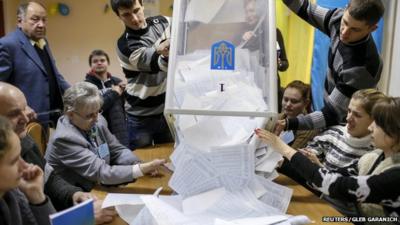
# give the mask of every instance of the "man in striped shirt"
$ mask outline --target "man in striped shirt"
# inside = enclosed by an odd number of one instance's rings
[[[278,133],[283,129],[292,130],[317,129],[339,124],[344,121],[351,96],[357,90],[375,87],[380,79],[383,63],[379,55],[371,34],[377,28],[377,24],[384,12],[384,6],[380,0],[350,0],[348,6],[344,9],[327,9],[311,3],[307,0],[283,0],[287,6],[304,20],[330,37],[331,41],[328,56],[328,63],[327,76],[325,81],[324,106],[321,110],[306,115],[302,115],[295,118],[279,121],[275,132]]]
[[[125,25],[126,29],[117,42],[117,52],[119,60],[128,82],[125,93],[126,97],[125,109],[127,113],[128,125],[128,130],[131,149],[142,147],[156,143],[169,142],[173,140],[167,124],[163,115],[166,88],[169,47],[170,28],[171,24],[170,18],[162,16],[158,16],[145,18],[144,13],[144,9],[142,0],[111,0],[112,9]]]

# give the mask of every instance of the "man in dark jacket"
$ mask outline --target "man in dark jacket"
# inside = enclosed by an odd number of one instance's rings
[[[108,127],[112,134],[114,134],[120,143],[128,147],[129,145],[128,132],[126,122],[125,111],[123,107],[123,93],[126,84],[120,79],[112,75],[108,72],[108,68],[110,61],[108,54],[102,50],[93,50],[89,57],[89,64],[91,69],[86,76],[85,81],[93,84],[97,86],[103,99],[102,114],[105,118],[108,124]]]
[[[0,105],[3,105],[0,109],[0,115],[4,116],[9,119],[14,127],[14,131],[21,138],[21,156],[25,161],[39,166],[44,170],[45,165],[46,163],[43,157],[41,156],[37,146],[32,139],[27,133],[26,126],[29,120],[28,117],[27,102],[23,93],[16,87],[0,81]],[[58,175],[52,172],[46,181],[44,190],[51,200],[56,209],[59,210],[67,208],[75,204],[90,198],[93,197],[88,193],[82,192],[82,189],[71,185]],[[102,224],[106,222],[111,222],[115,214],[115,210],[106,209],[106,210],[99,208],[101,204],[96,204],[95,200],[95,210],[96,224]]]

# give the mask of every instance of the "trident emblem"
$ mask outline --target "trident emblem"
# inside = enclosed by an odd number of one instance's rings
[[[211,64],[211,69],[214,70],[234,70],[235,54],[235,49],[234,45],[229,42],[225,41],[221,41],[212,45]]]

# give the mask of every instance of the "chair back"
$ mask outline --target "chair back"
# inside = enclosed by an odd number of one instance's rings
[[[47,133],[42,126],[42,125],[37,122],[30,122],[27,126],[27,134],[30,135],[35,142],[39,149],[42,156],[44,156],[47,145],[48,137]]]

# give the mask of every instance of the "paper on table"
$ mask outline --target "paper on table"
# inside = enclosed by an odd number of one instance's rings
[[[189,222],[190,220],[191,219],[185,216],[181,212],[176,209],[155,196],[142,196],[141,198],[152,215],[157,222],[158,225],[169,225],[184,224],[184,222]]]
[[[286,213],[288,207],[290,202],[291,197],[293,193],[293,190],[289,188],[275,183],[271,181],[258,176],[257,177],[258,181],[263,185],[266,190],[266,193],[258,199],[266,204],[270,205],[278,210],[283,213]]]
[[[279,222],[284,221],[288,219],[288,216],[284,215],[279,215],[275,216],[268,216],[260,217],[246,218],[229,221],[235,225],[269,225],[274,224]]]
[[[139,194],[107,194],[107,195],[103,202],[102,207],[103,208],[105,208],[115,206],[116,210],[121,218],[125,221],[129,223],[134,220],[135,217],[137,216],[144,206],[144,202],[141,199]]]
[[[122,205],[142,205],[144,204],[142,200],[141,199],[139,194],[117,194],[109,193],[111,194],[107,194],[107,195],[103,201],[102,208],[113,207],[111,206]]]
[[[189,197],[183,200],[182,205],[183,210],[184,214],[190,215],[191,214],[197,214],[202,212],[209,208],[211,206],[223,196],[226,192],[227,191],[223,188],[219,188],[217,189],[213,189],[213,190]]]

